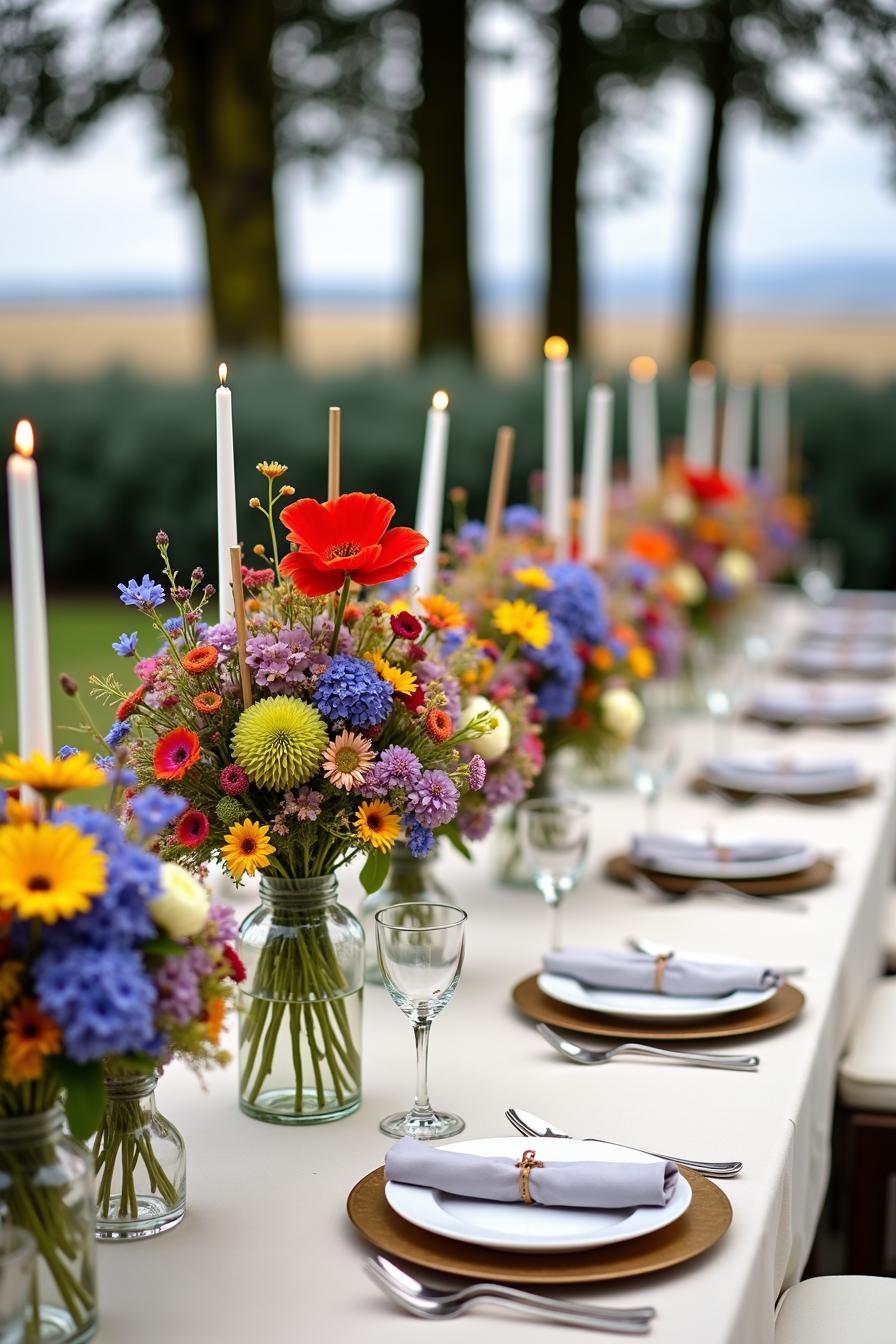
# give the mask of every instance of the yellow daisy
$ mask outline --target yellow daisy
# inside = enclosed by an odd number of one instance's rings
[[[654,675],[655,663],[653,655],[649,649],[642,645],[637,645],[629,650],[629,662],[633,673],[638,679],[647,680]]]
[[[399,815],[385,802],[378,799],[360,804],[355,815],[355,828],[360,839],[378,850],[385,852],[391,849],[400,832]]]
[[[459,604],[439,594],[419,597],[419,605],[425,614],[428,624],[435,629],[448,629],[466,627],[467,619]]]
[[[529,566],[513,570],[513,578],[525,586],[533,589],[547,591],[554,589],[554,582],[541,566]]]
[[[501,633],[511,636],[516,636],[538,650],[548,646],[552,637],[551,623],[547,614],[533,604],[517,598],[514,602],[504,601],[497,605],[493,614],[494,624]]]
[[[106,776],[103,770],[93,762],[85,752],[78,752],[64,759],[57,757],[48,759],[39,753],[34,753],[28,760],[9,752],[0,762],[0,779],[10,783],[26,785],[41,793],[58,793],[75,789],[98,787],[106,782]]]
[[[48,924],[88,911],[93,898],[101,895],[105,889],[106,858],[95,846],[93,839],[67,823],[56,825],[43,823],[38,825],[21,825],[0,828],[0,910],[11,911],[21,920],[36,918]]]
[[[270,843],[269,838],[270,831],[267,825],[246,818],[231,827],[225,838],[225,843],[221,850],[221,854],[232,877],[238,881],[244,875],[253,876],[257,869],[269,866],[271,854],[275,853],[275,846]]]
[[[378,675],[391,686],[398,695],[412,695],[417,688],[417,680],[412,672],[403,670],[386,660],[379,653],[369,652],[363,656],[372,663]]]

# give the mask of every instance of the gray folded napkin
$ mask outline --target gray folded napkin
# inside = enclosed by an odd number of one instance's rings
[[[691,861],[703,864],[713,862],[746,862],[778,859],[803,853],[806,846],[799,841],[776,839],[733,840],[722,845],[705,840],[698,840],[666,834],[649,834],[632,837],[630,856],[634,863],[646,865],[655,864],[664,860]]]
[[[724,787],[747,789],[786,789],[805,786],[832,791],[854,787],[860,780],[858,765],[847,758],[761,757],[745,757],[712,758],[704,764],[703,773],[707,779]]]
[[[549,1141],[540,1145],[533,1139],[537,1160],[546,1162],[544,1167],[531,1169],[528,1190],[535,1204],[581,1208],[610,1209],[667,1205],[673,1194],[679,1177],[675,1163],[659,1159],[646,1162],[575,1162],[551,1161]],[[483,1156],[441,1150],[407,1136],[394,1143],[385,1156],[386,1180],[434,1188],[448,1194],[508,1203],[520,1202],[520,1171],[512,1158]],[[520,1157],[527,1148],[520,1142]]]
[[[623,991],[656,992],[657,960],[647,954],[607,950],[565,950],[545,954],[542,965],[545,972],[570,977],[592,988]],[[778,987],[781,977],[772,969],[756,965],[688,960],[674,955],[664,963],[661,979],[661,994],[673,996],[723,996],[738,990],[755,991]]]
[[[867,690],[844,687],[822,687],[808,690],[798,687],[781,686],[766,688],[757,692],[752,702],[751,711],[756,714],[788,719],[805,718],[835,722],[842,719],[873,718],[883,713],[883,703],[879,696]]]
[[[787,660],[790,667],[797,670],[815,672],[840,670],[849,671],[891,671],[894,667],[894,656],[889,648],[874,645],[851,643],[848,647],[836,643],[829,646],[818,644],[803,645],[792,652]]]

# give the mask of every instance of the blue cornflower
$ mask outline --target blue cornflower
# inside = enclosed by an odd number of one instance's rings
[[[142,956],[137,950],[123,948],[72,946],[66,949],[48,948],[34,962],[34,979],[41,1007],[62,1026],[66,1054],[78,1063],[90,1062],[111,1054],[116,1055],[148,1050],[155,1037],[154,1017],[156,1002],[156,991],[145,970]]]
[[[575,562],[562,562],[549,565],[546,570],[554,585],[552,590],[537,593],[537,604],[550,614],[553,624],[559,624],[575,639],[594,644],[599,643],[606,634],[608,623],[604,610],[604,595],[601,583],[589,569]]]
[[[181,616],[176,616],[168,619],[163,623],[163,628],[167,634],[172,634],[180,633],[183,625]]]
[[[181,814],[187,806],[187,801],[178,795],[167,793],[155,785],[151,785],[130,800],[131,809],[141,835],[145,838],[158,834]]]
[[[131,731],[131,723],[129,719],[123,719],[114,723],[103,739],[109,747],[114,748],[118,746]]]
[[[503,529],[508,532],[538,533],[542,527],[542,517],[538,510],[529,505],[523,504],[514,504],[505,508],[502,517]]]
[[[337,655],[321,677],[315,690],[313,700],[315,706],[330,723],[343,722],[353,727],[370,727],[383,723],[391,712],[393,701],[393,688],[381,678],[368,661],[347,655]]]
[[[423,825],[411,815],[404,816],[405,842],[409,853],[416,858],[424,857],[435,847],[435,837],[432,831]]]
[[[125,657],[135,657],[138,639],[138,635],[136,631],[131,633],[122,633],[112,644],[112,649],[118,656]]]
[[[462,541],[466,542],[478,548],[483,544],[486,533],[486,528],[484,523],[478,520],[469,520],[460,527],[458,534],[458,538]]]
[[[137,607],[147,610],[161,606],[165,600],[164,588],[145,574],[140,582],[134,579],[129,580],[127,585],[117,584],[121,597],[123,605]]]
[[[67,759],[79,753],[76,747],[69,745],[64,745],[57,751],[57,758],[61,760]]]
[[[106,771],[113,769],[116,763],[114,755],[102,755],[98,753],[94,757],[95,764]]]

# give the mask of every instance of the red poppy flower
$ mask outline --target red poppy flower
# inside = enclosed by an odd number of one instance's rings
[[[684,468],[684,476],[689,488],[696,499],[709,502],[735,498],[739,492],[737,485],[716,468],[702,469]]]
[[[395,698],[401,701],[409,712],[415,716],[424,705],[425,696],[423,688],[418,686],[416,690],[410,695],[397,694]]]
[[[405,527],[388,528],[395,511],[392,503],[377,495],[354,492],[323,504],[307,497],[284,508],[280,516],[288,530],[288,538],[299,548],[285,557],[280,568],[307,597],[315,597],[339,590],[347,577],[362,585],[371,585],[403,577],[414,568],[415,558],[429,543],[420,533]]]
[[[121,704],[116,712],[116,720],[121,721],[129,717],[138,704],[142,701],[146,692],[147,687],[141,683],[135,690],[131,692]]]
[[[192,809],[182,814],[175,826],[175,836],[178,844],[188,848],[197,848],[206,838],[209,831],[209,819],[205,813],[196,809]]]
[[[199,759],[201,753],[199,739],[196,733],[181,726],[167,733],[156,742],[153,760],[156,777],[161,780],[179,780]]]

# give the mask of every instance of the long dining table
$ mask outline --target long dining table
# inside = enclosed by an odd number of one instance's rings
[[[543,899],[534,891],[502,887],[496,879],[494,846],[482,845],[470,865],[453,853],[439,857],[439,877],[453,901],[469,913],[466,960],[457,993],[432,1027],[430,1080],[433,1102],[464,1115],[467,1138],[507,1135],[506,1107],[526,1107],[574,1136],[595,1136],[666,1153],[743,1161],[742,1175],[720,1183],[734,1208],[732,1226],[711,1251],[676,1268],[615,1283],[548,1291],[583,1302],[656,1307],[649,1340],[669,1344],[771,1344],[776,1299],[802,1273],[810,1252],[830,1173],[837,1060],[868,985],[879,972],[882,910],[896,846],[896,724],[861,729],[803,728],[786,737],[759,724],[738,723],[733,733],[737,750],[786,748],[855,758],[876,782],[874,795],[824,807],[766,798],[740,809],[690,791],[690,776],[713,747],[714,725],[696,713],[682,722],[683,762],[662,800],[663,829],[722,827],[746,834],[798,837],[837,859],[833,882],[802,897],[804,911],[782,902],[699,896],[666,904],[605,880],[602,865],[642,825],[641,805],[629,786],[592,791],[593,843],[588,872],[564,906],[564,939],[569,946],[621,947],[634,934],[681,948],[806,968],[796,979],[807,1000],[798,1018],[770,1032],[699,1044],[700,1048],[756,1052],[762,1061],[756,1073],[734,1073],[633,1058],[593,1068],[578,1067],[556,1055],[512,1005],[511,986],[539,968],[545,931]],[[295,1128],[261,1124],[239,1113],[235,1064],[198,1079],[182,1066],[168,1068],[157,1091],[161,1110],[181,1129],[188,1148],[188,1213],[176,1231],[134,1244],[100,1246],[100,1344],[235,1344],[364,1338],[366,1344],[416,1344],[431,1326],[391,1305],[360,1271],[371,1250],[348,1223],[345,1198],[358,1179],[381,1164],[389,1141],[378,1131],[379,1118],[411,1101],[414,1077],[412,1031],[383,988],[365,990],[363,1103],[358,1113],[338,1123]],[[568,1327],[531,1323],[489,1309],[440,1328],[460,1341],[571,1340]],[[790,639],[807,617],[798,598],[777,598],[773,626]],[[341,884],[344,902],[356,910],[360,889],[352,874]],[[242,914],[252,903],[238,894]]]

